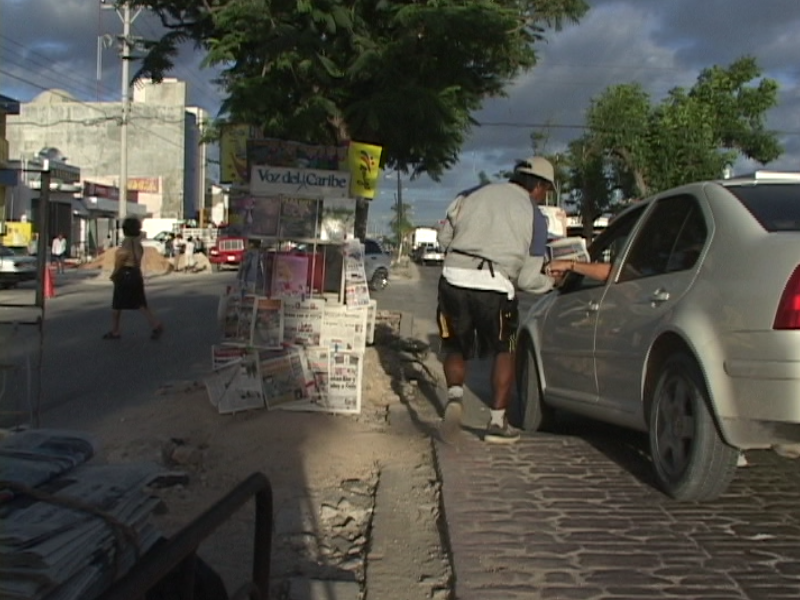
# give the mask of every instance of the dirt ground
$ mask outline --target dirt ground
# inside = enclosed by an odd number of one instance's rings
[[[230,415],[217,414],[200,382],[176,382],[167,386],[148,404],[115,413],[98,426],[103,449],[100,459],[112,462],[155,461],[172,470],[188,474],[188,482],[157,490],[165,508],[156,521],[166,536],[178,531],[253,472],[263,472],[270,480],[274,496],[274,528],[272,570],[273,598],[294,598],[290,583],[298,578],[354,582],[363,598],[376,493],[382,467],[391,466],[394,472],[411,475],[423,469],[418,492],[435,504],[439,498],[431,463],[430,440],[426,432],[410,427],[394,432],[387,416],[394,410],[404,411],[402,395],[413,396],[413,385],[407,381],[409,372],[418,373],[396,348],[394,333],[366,350],[361,415],[353,416],[259,410]],[[253,505],[252,501],[203,544],[200,554],[224,578],[230,595],[250,578],[253,542]],[[433,507],[431,523],[420,523],[397,535],[408,536],[407,545],[416,554],[421,546],[430,546],[430,528],[435,528],[439,505]],[[441,575],[421,597],[439,597],[434,591],[445,587],[446,565],[440,567]],[[422,537],[414,541],[415,529]]]

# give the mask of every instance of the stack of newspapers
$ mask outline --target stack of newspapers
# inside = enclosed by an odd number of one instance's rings
[[[151,514],[160,502],[145,489],[160,473],[156,464],[104,465],[85,464],[95,453],[96,447],[89,437],[79,432],[40,429],[13,434],[0,441],[0,599],[86,599],[95,597],[134,565],[137,559],[156,543],[161,536],[151,521]]]

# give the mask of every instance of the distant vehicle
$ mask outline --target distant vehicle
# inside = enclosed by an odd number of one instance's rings
[[[31,280],[35,280],[37,276],[37,259],[33,257],[19,254],[4,245],[0,245],[0,287],[4,289],[15,287],[18,283]]]
[[[411,248],[412,252],[423,245],[430,244],[436,245],[438,242],[438,229],[431,227],[416,227],[412,233],[411,238]]]
[[[445,254],[439,245],[424,245],[418,254],[417,262],[423,265],[440,265],[444,263]]]
[[[384,289],[388,286],[391,267],[391,255],[385,251],[379,242],[373,239],[364,239],[364,258],[366,277],[368,283],[371,290],[376,291],[380,291]]]
[[[747,177],[696,183],[669,190],[635,204],[616,216],[588,248],[591,262],[608,264],[608,277],[603,282],[570,271],[559,288],[539,298],[523,321],[517,344],[518,393],[509,410],[512,423],[532,431],[547,427],[556,408],[647,433],[656,480],[666,493],[682,501],[712,500],[724,492],[735,474],[739,450],[800,444],[800,174],[760,172]]]
[[[229,267],[238,267],[242,262],[247,246],[247,240],[243,237],[228,237],[222,236],[217,238],[215,245],[210,248],[208,255],[208,259],[215,271],[220,271],[224,268]]]

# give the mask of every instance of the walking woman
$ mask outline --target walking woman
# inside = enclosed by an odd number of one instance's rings
[[[122,227],[124,239],[116,252],[114,270],[111,276],[114,286],[112,304],[112,326],[110,331],[102,337],[107,340],[117,340],[121,338],[120,327],[121,314],[123,310],[139,310],[146,317],[151,328],[151,339],[158,340],[164,329],[163,325],[154,315],[147,305],[144,288],[144,282],[141,267],[144,251],[140,240],[141,230],[141,223],[137,218],[129,217],[124,220]]]

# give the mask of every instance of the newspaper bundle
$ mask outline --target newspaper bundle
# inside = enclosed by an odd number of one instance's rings
[[[352,308],[341,305],[326,304],[323,318],[320,345],[328,347],[336,351],[347,351],[364,352],[366,344],[366,338],[368,306],[361,306]]]
[[[135,563],[138,557],[148,551],[161,536],[149,518],[161,501],[146,493],[143,489],[157,477],[160,468],[153,464],[128,464],[124,465],[81,465],[48,484],[37,488],[39,492],[54,496],[54,502],[40,501],[32,502],[27,498],[19,498],[0,506],[0,597],[14,599],[79,600],[96,597],[112,583],[112,577],[125,574]],[[79,502],[83,505],[100,509],[133,534],[133,538],[122,533],[118,527],[95,515],[63,506],[56,501],[60,498]]]
[[[236,363],[240,362],[248,350],[244,346],[220,344],[221,345],[213,345],[211,354],[212,362],[212,370],[218,370]]]
[[[296,300],[292,299],[283,301],[284,341],[285,343],[303,346],[319,346],[320,342],[323,319],[326,304],[324,300],[317,298],[305,300]]]
[[[361,412],[361,387],[363,372],[363,354],[359,352],[337,351],[322,347],[305,349],[309,367],[314,375],[319,393],[311,399],[287,403],[280,406],[280,409],[298,411],[313,411],[350,414]]]

